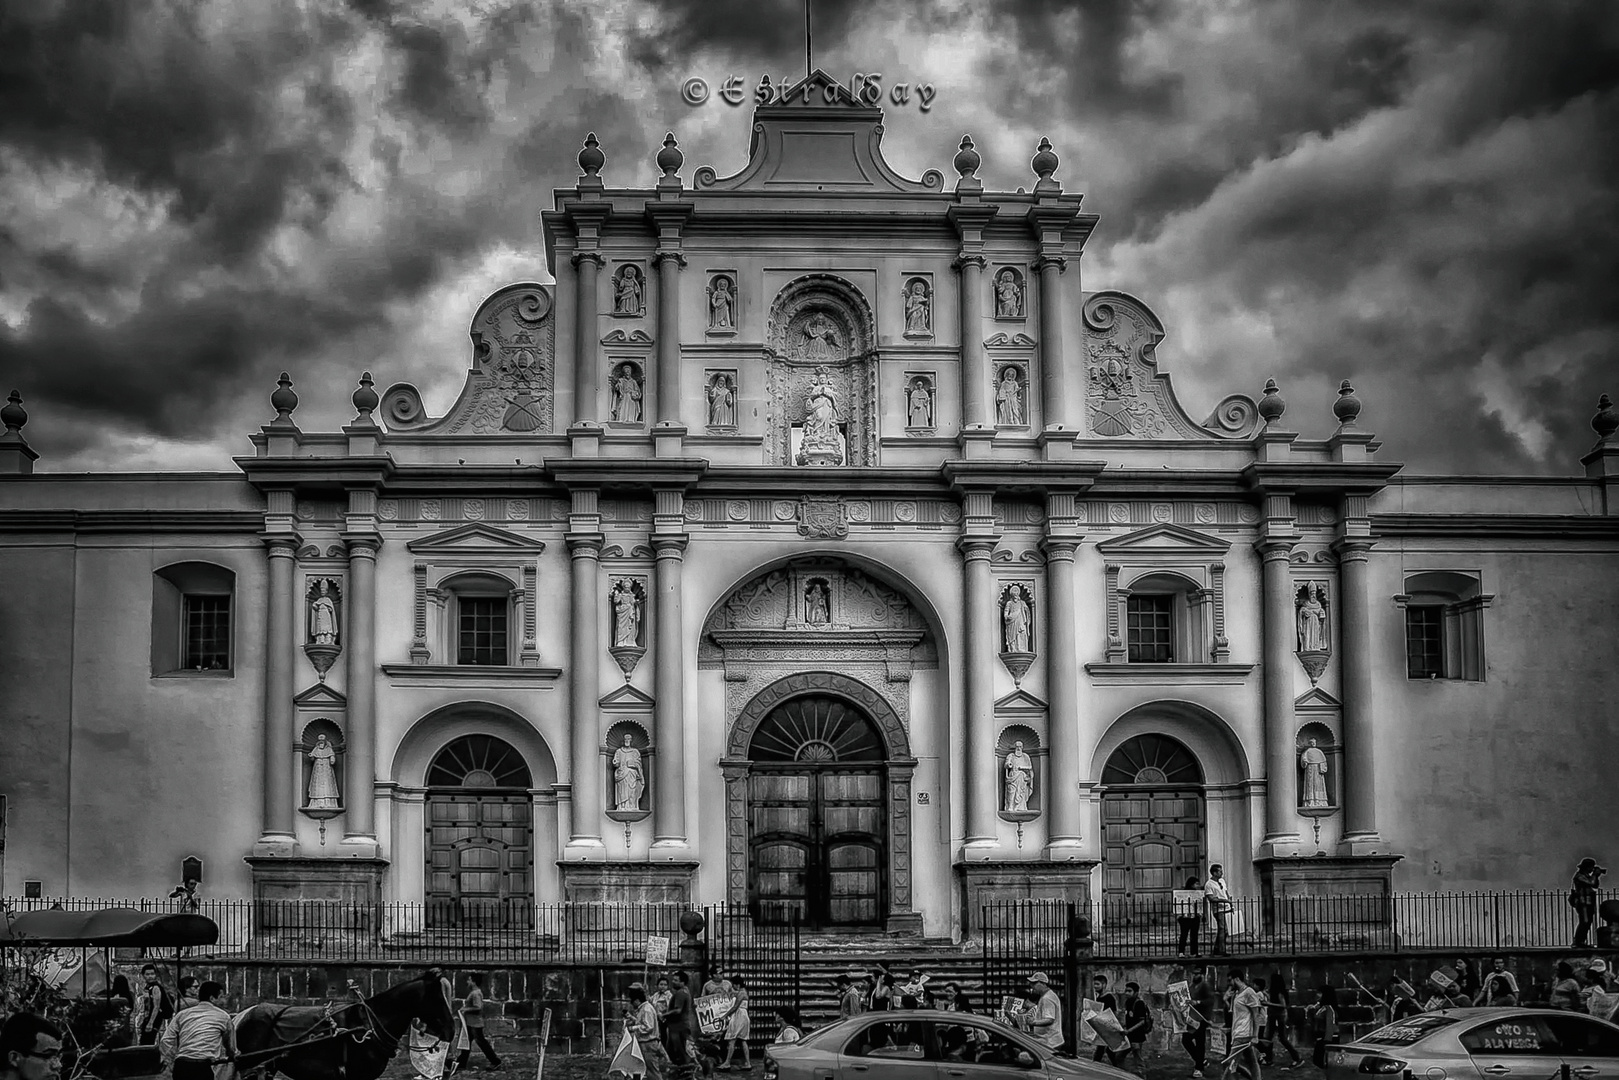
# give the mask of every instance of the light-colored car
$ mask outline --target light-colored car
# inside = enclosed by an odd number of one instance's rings
[[[873,1012],[835,1023],[810,1034],[797,1044],[769,1046],[765,1055],[765,1080],[985,1080],[1020,1077],[1082,1078],[1086,1080],[1140,1080],[1132,1074],[1107,1065],[1061,1057],[1020,1031],[1015,1031],[984,1016],[936,1010],[897,1010]]]
[[[1619,1080],[1619,1026],[1581,1013],[1549,1009],[1492,1007],[1457,1009],[1425,1013],[1384,1026],[1345,1044],[1326,1047],[1327,1080],[1360,1080],[1367,1076],[1409,1076],[1414,1080],[1556,1080],[1566,1062],[1573,1080]]]

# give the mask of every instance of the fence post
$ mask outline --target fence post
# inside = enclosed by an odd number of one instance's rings
[[[1066,934],[1064,942],[1064,965],[1063,976],[1065,987],[1063,1020],[1065,1036],[1064,1049],[1077,1054],[1078,1040],[1077,1018],[1080,1014],[1079,1003],[1081,995],[1079,976],[1079,944],[1080,926],[1076,905],[1071,901],[1066,904]]]

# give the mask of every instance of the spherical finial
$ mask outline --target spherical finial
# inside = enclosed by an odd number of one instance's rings
[[[663,143],[663,147],[656,156],[656,163],[666,177],[674,176],[683,164],[684,156],[678,147],[676,139],[672,132],[668,132]]]
[[[1350,380],[1342,380],[1339,389],[1339,397],[1333,404],[1332,408],[1334,414],[1342,426],[1352,426],[1361,411],[1362,403],[1356,396]]]
[[[1053,151],[1049,138],[1042,137],[1037,148],[1037,152],[1031,161],[1031,165],[1037,176],[1040,184],[1044,184],[1050,182],[1052,175],[1058,167],[1059,159]]]
[[[1619,430],[1619,411],[1614,408],[1613,402],[1608,394],[1604,393],[1599,398],[1598,411],[1591,421],[1591,425],[1601,440],[1606,440]],[[11,401],[16,402],[18,398],[14,390]]]
[[[974,148],[973,142],[970,136],[964,134],[960,147],[953,160],[953,165],[963,179],[970,178],[975,174],[981,163],[981,158]]]
[[[371,373],[367,371],[362,374],[358,387],[352,395],[352,401],[358,414],[357,420],[367,423],[372,422],[372,414],[379,404],[380,400],[379,396],[375,390]]]
[[[596,177],[605,163],[605,154],[599,149],[599,145],[595,132],[589,132],[583,147],[578,156],[578,163],[586,177]]]
[[[28,415],[22,404],[22,396],[18,390],[14,389],[10,392],[8,403],[0,409],[0,421],[4,424],[7,434],[19,434],[21,428],[27,423]]]
[[[292,424],[291,415],[298,405],[298,397],[292,388],[292,382],[287,372],[282,372],[278,381],[278,389],[271,394],[271,404],[278,411],[274,422],[280,424]]]
[[[1274,379],[1268,379],[1263,390],[1263,396],[1257,406],[1260,415],[1268,425],[1274,423],[1281,418],[1285,411],[1286,403],[1280,395],[1278,385]]]

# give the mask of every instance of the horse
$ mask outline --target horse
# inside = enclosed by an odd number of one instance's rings
[[[240,1012],[233,1018],[238,1054],[237,1065],[244,1075],[270,1080],[279,1073],[295,1080],[377,1080],[408,1034],[412,1019],[420,1018],[429,1033],[448,1042],[456,1036],[453,1007],[438,973],[432,972],[347,1005],[295,1006],[260,1003]]]

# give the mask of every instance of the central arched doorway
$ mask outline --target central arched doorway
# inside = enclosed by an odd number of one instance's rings
[[[1168,924],[1173,921],[1173,890],[1183,887],[1188,878],[1201,878],[1205,846],[1204,773],[1196,757],[1183,743],[1166,735],[1148,733],[1127,739],[1109,756],[1101,774],[1103,853],[1102,900],[1104,925]]]
[[[436,754],[426,773],[426,897],[429,926],[468,926],[491,929],[530,929],[533,924],[533,849],[531,773],[521,754],[507,742],[487,734],[470,734],[451,741]]]
[[[751,870],[750,907],[769,920],[794,916],[810,929],[881,926],[887,916],[886,776],[884,739],[869,715],[850,702],[831,695],[805,695],[782,702],[760,721],[749,744],[749,859]]]

